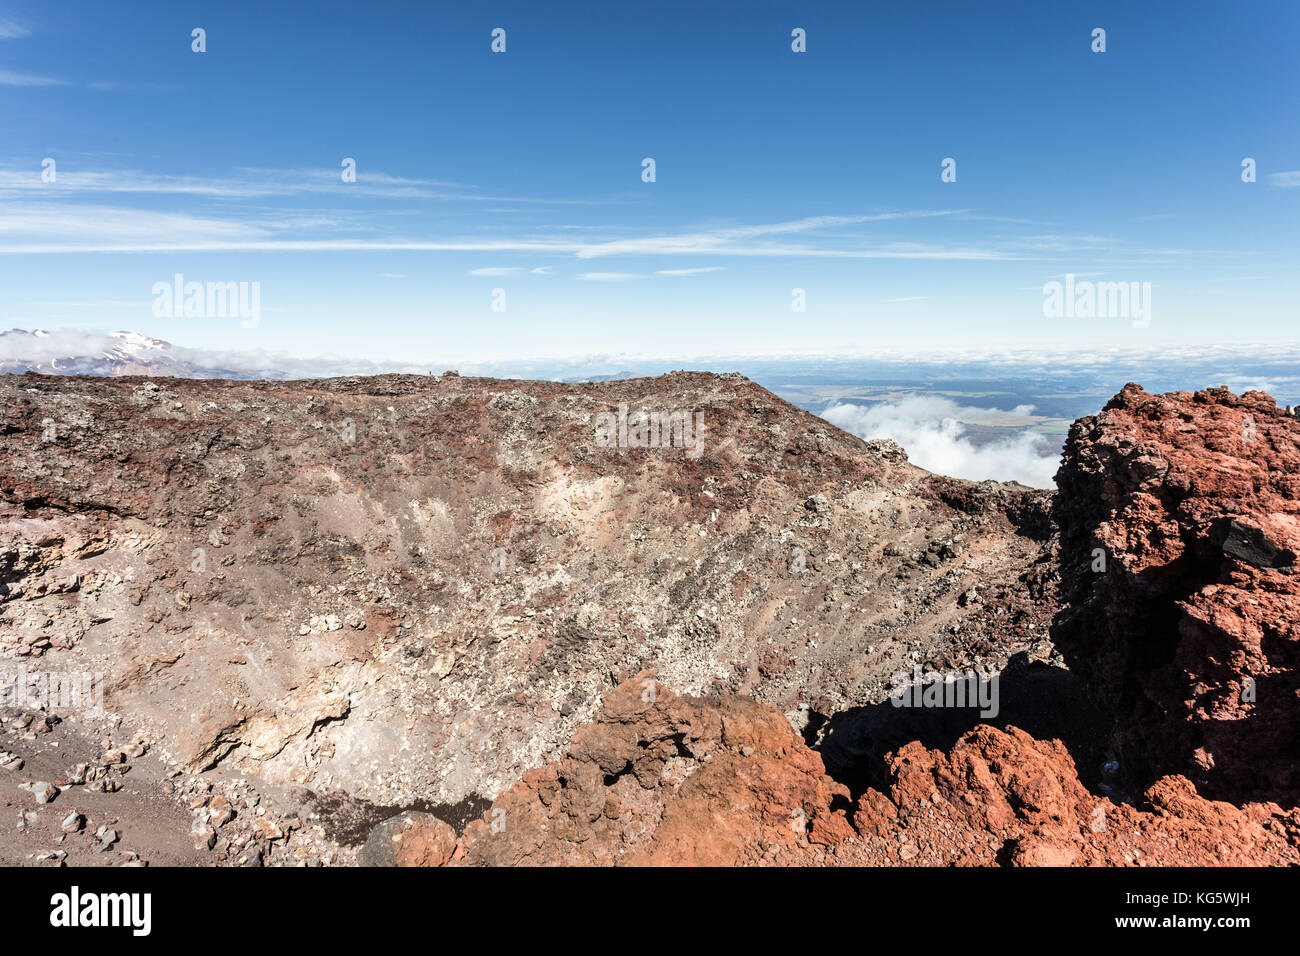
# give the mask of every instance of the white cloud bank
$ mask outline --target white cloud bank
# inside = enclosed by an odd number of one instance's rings
[[[1020,406],[1008,413],[992,409],[963,406],[940,396],[918,396],[871,406],[842,403],[830,407],[821,414],[824,419],[864,439],[889,438],[903,446],[913,464],[935,473],[972,480],[1013,480],[1032,487],[1055,488],[1053,477],[1059,464],[1059,452],[1043,435],[1027,430],[1019,430],[991,442],[977,445],[962,419],[1022,417],[1032,413],[1032,406]]]

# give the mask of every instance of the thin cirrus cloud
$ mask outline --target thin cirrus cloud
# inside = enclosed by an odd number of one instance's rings
[[[82,193],[184,195],[218,199],[251,199],[302,194],[332,193],[340,197],[351,195],[394,198],[463,199],[489,198],[474,195],[475,187],[453,182],[399,177],[380,172],[371,172],[359,177],[356,183],[343,183],[340,173],[326,169],[266,169],[250,167],[237,170],[237,175],[226,177],[203,177],[150,173],[138,170],[105,170],[76,168],[65,162],[60,166],[55,183],[45,183],[29,169],[0,169],[0,195],[19,195],[40,191],[50,193],[55,186],[59,195]]]
[[[529,234],[509,233],[491,237],[419,236],[419,225],[401,235],[380,235],[379,223],[398,210],[357,207],[314,214],[304,210],[270,210],[242,202],[272,197],[329,197],[332,206],[343,206],[348,195],[385,199],[475,200],[485,198],[477,186],[432,179],[415,179],[371,171],[357,183],[343,183],[333,169],[240,169],[234,175],[217,178],[75,168],[70,160],[59,165],[56,182],[43,183],[39,167],[0,170],[0,254],[195,252],[326,252],[371,251],[544,253],[586,260],[619,257],[754,257],[838,260],[962,260],[1011,261],[1059,257],[1059,253],[1104,251],[1172,255],[1186,250],[1137,250],[1113,236],[1044,234],[995,238],[973,248],[948,241],[889,241],[845,233],[848,226],[936,223],[969,218],[969,209],[901,211],[851,215],[819,215],[752,225],[739,225],[615,238],[599,225],[537,228]],[[192,196],[212,202],[205,215],[162,212],[112,197],[135,194]],[[643,277],[630,271],[596,270],[580,276],[589,281],[617,281]],[[662,276],[690,276],[720,269],[717,265],[655,271]],[[473,270],[470,275],[518,275],[526,269],[501,266]],[[418,207],[402,207],[402,222],[420,223]],[[531,274],[546,275],[548,266],[531,269]]]
[[[30,35],[30,31],[25,27],[11,19],[0,17],[0,39],[12,39],[25,37]]]
[[[587,259],[627,256],[708,256],[871,260],[1020,260],[1048,250],[1096,248],[1116,242],[1108,237],[1033,236],[1017,245],[1014,240],[969,247],[948,242],[882,241],[845,234],[845,227],[969,219],[971,209],[896,211],[849,215],[819,215],[753,225],[738,225],[610,239],[597,225],[493,238],[441,236],[379,236],[376,224],[384,210],[342,212],[334,220],[305,221],[302,211],[279,214],[241,208],[240,203],[273,197],[328,197],[335,206],[354,196],[380,200],[480,201],[501,199],[474,185],[433,179],[402,177],[359,166],[357,182],[343,183],[338,171],[325,167],[301,169],[238,168],[230,176],[210,177],[76,167],[71,160],[60,165],[56,182],[44,183],[36,167],[0,169],[0,199],[9,199],[0,218],[0,254],[45,254],[91,252],[208,252],[485,251],[545,253]],[[222,215],[168,217],[147,208],[106,206],[113,196],[187,196],[229,204]],[[589,281],[620,281],[641,276],[626,271],[598,270],[580,276]],[[700,267],[658,270],[657,275],[688,277],[721,267]],[[514,267],[486,267],[470,275],[518,275]],[[590,200],[527,198],[521,202],[583,203]],[[77,197],[99,201],[78,206]],[[21,202],[40,198],[40,205]]]
[[[22,73],[6,70],[0,70],[0,86],[27,87],[47,87],[68,85],[66,81],[51,77],[41,75]]]
[[[35,191],[50,192],[55,185],[60,196],[78,193],[180,195],[214,199],[236,200],[329,194],[334,199],[358,198],[418,199],[469,203],[512,202],[530,206],[612,204],[619,200],[505,196],[485,192],[476,185],[432,179],[403,177],[359,167],[356,181],[344,183],[340,171],[325,167],[278,169],[255,167],[238,168],[231,176],[208,177],[154,173],[131,169],[113,170],[80,168],[61,162],[55,183],[46,183],[29,168],[0,169],[0,196],[29,194]],[[22,85],[62,84],[59,80],[40,77],[25,77],[0,71],[0,85],[9,77],[28,81]]]
[[[536,267],[532,268],[513,266],[509,267],[485,267],[469,270],[468,275],[479,277],[503,277],[529,275],[548,276],[552,274],[552,267]]]
[[[252,240],[246,239],[220,240],[206,239],[192,241],[93,243],[0,244],[0,255],[39,254],[208,252],[358,252],[381,251],[404,252],[573,252],[575,247],[542,241],[528,242],[522,240],[446,241],[308,240]]]
[[[95,91],[109,93],[127,93],[134,92],[147,93],[170,92],[182,89],[180,85],[167,83],[138,83],[102,80],[98,80],[87,83],[86,88]]]
[[[614,240],[587,244],[578,253],[578,258],[587,259],[611,256],[698,255],[748,257],[806,257],[832,259],[964,259],[1003,260],[1025,258],[1019,254],[988,248],[968,248],[928,243],[896,242],[867,247],[845,247],[843,239],[836,246],[777,244],[764,243],[766,237],[800,235],[853,224],[923,219],[958,215],[966,210],[904,212],[848,216],[818,216],[761,225],[729,227],[707,231]]]
[[[137,83],[101,80],[97,80],[84,84],[84,89],[106,93],[139,92],[167,92],[181,89],[175,84]],[[71,87],[80,85],[62,78],[0,70],[0,86],[25,87]]]
[[[118,247],[130,248],[147,241],[156,242],[158,236],[168,236],[166,246],[173,248],[216,242],[260,241],[270,237],[270,231],[256,224],[187,214],[94,205],[75,205],[40,202],[15,202],[0,206],[0,237],[18,237],[65,241],[73,251],[111,250]],[[61,248],[64,242],[57,242],[48,248]]]
[[[1269,181],[1271,185],[1282,188],[1293,188],[1300,187],[1300,170],[1291,170],[1270,174]]]
[[[622,255],[699,254],[783,254],[770,251],[771,247],[745,245],[741,243],[770,236],[808,233],[845,225],[956,215],[964,210],[945,210],[848,216],[817,216],[760,225],[728,227],[706,231],[614,240],[590,244],[579,253],[580,259]]]
[[[637,273],[615,272],[589,272],[578,276],[579,280],[594,281],[624,281],[634,279],[649,278],[650,276]],[[658,276],[677,277],[690,276],[722,271],[724,267],[700,267],[678,269],[656,270],[653,275]]]
[[[9,203],[0,214],[0,255],[189,252],[360,252],[368,251],[530,253],[583,257],[591,247],[589,242],[532,237],[424,239],[361,238],[309,239],[283,236],[285,229],[312,224],[360,229],[334,219],[298,216],[271,220],[243,221],[104,206],[58,206],[37,217],[28,212],[35,204]],[[974,249],[912,243],[892,243],[874,248],[834,248],[823,245],[738,245],[694,253],[738,257],[779,257],[836,260],[957,260],[1018,261],[1027,257],[995,249]],[[679,250],[662,248],[651,238],[643,248],[632,239],[615,255],[644,256],[680,254]],[[598,279],[639,277],[628,272],[596,271],[583,277]],[[663,274],[682,274],[683,270],[665,270]],[[1161,250],[1165,255],[1183,251]]]
[[[19,198],[0,207],[0,254],[41,254],[90,252],[243,251],[433,251],[536,252],[590,258],[637,255],[648,256],[688,254],[841,258],[980,259],[1016,258],[995,250],[954,248],[916,243],[893,243],[870,248],[754,244],[750,240],[771,235],[791,235],[847,223],[904,218],[904,213],[881,216],[814,217],[766,225],[733,227],[714,231],[616,240],[592,240],[582,236],[560,239],[532,236],[455,239],[365,238],[364,232],[373,230],[373,217],[347,216],[334,219],[298,213],[244,219],[163,212],[132,207],[60,201],[68,176],[60,169],[56,183],[41,183],[37,172],[0,174],[0,195],[17,193]],[[164,186],[181,193],[205,188],[217,199],[233,194],[230,190],[183,180],[114,185],[115,189],[150,191]],[[318,235],[321,229],[355,233],[345,237],[308,239],[288,233],[309,229]],[[598,279],[632,274],[600,270],[588,274]],[[94,191],[96,183],[85,182],[85,191]],[[407,187],[404,181],[392,180],[398,189]]]
[[[320,239],[289,238],[286,233],[356,228],[351,222],[310,212],[282,212],[260,219],[237,219],[97,204],[83,204],[41,200],[8,202],[0,205],[0,254],[123,253],[190,251],[228,252],[243,251],[448,251],[575,253],[581,246],[578,242],[543,239],[394,240],[358,238]]]

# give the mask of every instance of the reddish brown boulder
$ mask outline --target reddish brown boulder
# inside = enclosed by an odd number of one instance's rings
[[[464,863],[494,865],[617,864],[684,865],[727,865],[779,860],[814,862],[825,855],[825,848],[853,835],[846,818],[849,791],[826,776],[820,757],[806,746],[779,711],[736,696],[709,700],[678,696],[657,683],[651,670],[622,683],[609,694],[599,718],[578,731],[564,760],[529,773],[467,829],[455,856]]]
[[[359,864],[363,866],[432,867],[441,866],[449,862],[456,847],[457,841],[455,830],[448,824],[427,813],[419,812],[408,812],[392,818],[376,826],[371,832],[359,855]]]
[[[1055,513],[1061,532],[1061,575],[1065,606],[1053,627],[1053,637],[1068,663],[1117,722],[1116,749],[1126,780],[1140,788],[1169,773],[1185,774],[1208,796],[1236,801],[1270,799],[1292,807],[1300,798],[1300,583],[1295,565],[1300,539],[1300,421],[1286,416],[1262,391],[1236,396],[1224,389],[1153,396],[1130,384],[1097,416],[1077,421],[1066,443]]]

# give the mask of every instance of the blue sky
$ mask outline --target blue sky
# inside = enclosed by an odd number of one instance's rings
[[[0,326],[134,330],[190,347],[346,354],[371,359],[482,360],[620,353],[666,356],[820,354],[997,346],[1079,348],[1294,342],[1300,292],[1300,81],[1300,3],[1068,3],[782,4],[400,4],[0,3]],[[1067,273],[1094,281],[1151,282],[1151,325],[1142,329],[1121,318],[1045,318],[1043,284]],[[260,282],[261,318],[255,329],[223,317],[155,318],[152,287],[179,272],[188,280]],[[807,53],[791,51],[792,28],[807,30]],[[1257,160],[1257,182],[1241,182],[1242,158]],[[207,52],[191,52],[192,28],[206,29]],[[940,181],[943,158],[957,160],[957,182]],[[356,158],[357,182],[341,182],[343,158]],[[506,53],[489,50],[494,27],[506,29]],[[1106,29],[1106,53],[1091,52],[1093,28]],[[656,159],[656,182],[642,182],[642,158]],[[792,289],[805,289],[807,312],[792,312]],[[44,158],[56,160],[56,181],[41,182]],[[505,289],[506,312],[490,309],[495,288]]]

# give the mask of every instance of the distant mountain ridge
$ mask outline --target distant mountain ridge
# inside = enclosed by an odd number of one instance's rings
[[[70,330],[27,330],[16,328],[0,333],[0,374],[31,373],[104,377],[136,376],[242,380],[293,380],[384,373],[433,374],[430,369],[405,363],[381,363],[345,356],[301,358],[259,349],[223,350],[184,347],[133,331]]]
[[[87,334],[82,348],[70,348],[67,334],[54,335],[43,330],[12,329],[0,333],[0,373],[20,373],[30,372],[63,375],[120,376],[132,375],[190,377],[219,377],[242,378],[246,376],[234,371],[202,368],[177,357],[170,343],[134,332],[127,331]]]

